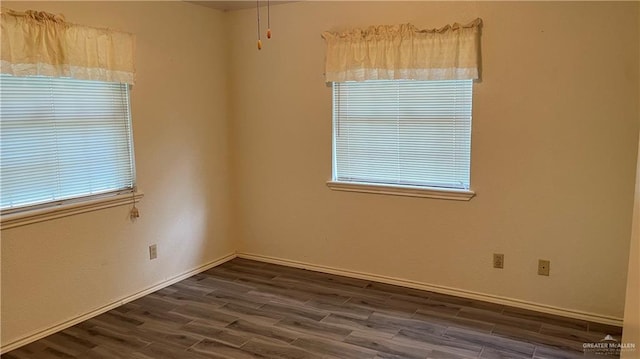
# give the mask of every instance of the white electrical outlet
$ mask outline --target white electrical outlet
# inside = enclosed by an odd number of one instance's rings
[[[493,266],[494,268],[503,269],[504,267],[504,254],[500,254],[494,253],[493,256]]]
[[[156,259],[157,257],[157,245],[155,244],[149,246],[149,254],[150,260]]]
[[[544,260],[540,259],[538,265],[538,275],[549,276],[550,274],[550,261],[548,260]]]

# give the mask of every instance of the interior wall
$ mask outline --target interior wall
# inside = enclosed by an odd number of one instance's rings
[[[632,233],[631,238],[627,284],[622,343],[634,343],[636,347],[636,351],[624,351],[621,357],[631,359],[637,357],[640,350],[640,269],[639,261],[640,253],[640,160],[638,163],[638,170],[636,176],[636,186]]]
[[[241,252],[359,272],[382,275],[600,315],[619,321],[623,317],[638,135],[638,3],[555,2],[301,2],[271,7],[272,40],[263,39],[264,49],[256,51],[255,10],[229,12],[229,31],[235,36],[231,46],[231,98],[234,177],[235,229]],[[325,50],[321,32],[378,24],[412,23],[420,27],[432,28],[455,22],[466,22],[482,17],[482,79],[474,84],[471,186],[478,196],[467,202],[331,191],[324,183],[331,178],[331,88],[324,83],[323,72]],[[537,275],[537,259],[551,260],[551,276]],[[492,269],[492,253],[505,253],[505,269]]]
[[[638,3],[307,2],[273,6],[271,13],[274,36],[259,53],[255,47],[255,13],[252,9],[225,13],[182,2],[4,2],[3,7],[64,13],[68,21],[132,32],[137,36],[137,82],[132,91],[132,109],[138,183],[145,196],[139,206],[143,217],[131,224],[124,206],[2,231],[1,259],[2,263],[2,345],[108,304],[233,252],[238,246],[242,252],[389,276],[621,318],[624,302],[638,133]],[[483,17],[482,80],[474,85],[472,185],[478,197],[466,202],[335,192],[324,186],[331,175],[331,91],[323,81],[324,45],[319,33],[354,26],[411,22],[421,27],[438,27],[447,23]],[[537,258],[551,259],[551,277],[536,276]],[[491,253],[505,253],[505,270],[491,269]],[[159,259],[148,260],[148,245],[158,243]]]
[[[625,308],[623,334],[622,343],[635,343],[636,350],[624,352],[621,357],[631,359],[638,356],[640,352],[640,157],[639,159],[636,172],[635,203],[634,201],[633,223],[630,247]],[[640,36],[640,24],[638,24],[637,30]],[[638,9],[638,15],[640,18],[640,6]],[[640,105],[640,92],[638,102]],[[640,115],[638,119],[640,123]],[[638,64],[640,68],[640,61]]]
[[[133,33],[137,36],[136,64],[137,76],[131,94],[131,102],[138,186],[145,196],[139,204],[141,216],[134,224],[129,219],[129,205],[2,231],[2,346],[26,336],[99,308],[232,253],[235,248],[229,236],[229,203],[227,74],[225,21],[223,12],[183,2],[3,2],[3,7],[19,10],[33,9],[65,14],[66,21],[98,27],[107,27]],[[150,261],[147,247],[152,244],[158,245],[158,258]]]

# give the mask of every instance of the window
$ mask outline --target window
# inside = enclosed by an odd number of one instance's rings
[[[44,77],[16,77],[0,74],[0,154],[1,158],[0,169],[1,186],[0,193],[0,207],[5,214],[91,198],[97,195],[113,194],[132,191],[135,184],[134,164],[129,105],[129,89],[127,84]]]
[[[407,80],[384,80],[382,81],[342,82],[333,84],[333,114],[334,120],[333,181],[328,184],[335,189],[357,190],[358,186],[366,188],[365,192],[379,192],[399,194],[469,200],[473,194],[470,190],[470,152],[471,136],[472,80],[425,81]]]

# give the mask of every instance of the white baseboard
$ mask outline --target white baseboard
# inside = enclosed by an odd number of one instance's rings
[[[248,253],[232,253],[194,269],[168,279],[148,288],[106,305],[48,328],[39,331],[9,343],[0,347],[0,355],[60,331],[156,291],[233,259],[237,257],[276,264],[350,277],[424,290],[461,297],[489,302],[556,315],[622,327],[623,319],[616,317],[562,308],[515,299],[425,283],[368,273],[354,271],[261,255]]]
[[[299,268],[317,271],[332,274],[384,283],[434,292],[471,299],[495,303],[550,314],[622,327],[623,319],[616,317],[557,307],[506,297],[482,293],[460,289],[397,278],[325,266],[255,254],[239,252],[237,256],[242,258],[265,262]]]
[[[143,290],[106,305],[48,328],[41,330],[9,343],[0,347],[0,355],[10,351],[55,333],[94,317],[132,301],[142,297],[173,284],[226,262],[236,257],[236,253],[230,253],[220,258],[196,268],[170,278]]]

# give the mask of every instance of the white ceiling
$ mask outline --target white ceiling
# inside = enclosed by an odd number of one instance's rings
[[[188,1],[194,3],[201,5],[223,11],[231,11],[238,10],[242,9],[255,8],[257,4],[255,0],[241,0],[229,1],[207,0],[193,0],[195,1]],[[270,5],[277,5],[286,3],[295,2],[293,1],[270,1]],[[260,6],[267,6],[267,1],[265,0],[259,0]]]

